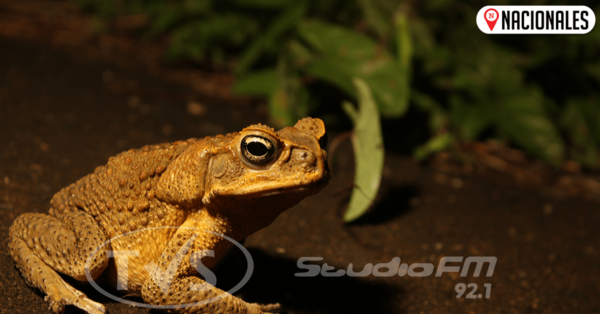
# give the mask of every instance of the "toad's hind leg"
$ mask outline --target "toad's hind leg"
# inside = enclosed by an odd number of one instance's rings
[[[64,310],[65,305],[74,305],[89,313],[105,313],[104,306],[89,299],[81,292],[72,287],[61,278],[58,272],[68,275],[79,281],[87,281],[85,272],[86,264],[90,255],[107,240],[105,236],[92,217],[87,213],[80,211],[73,211],[63,214],[60,219],[44,214],[25,214],[18,217],[11,226],[9,232],[9,249],[17,267],[28,284],[41,290],[46,296],[52,310],[57,313]],[[88,268],[91,276],[95,278],[107,267],[108,259],[103,246],[89,260]]]

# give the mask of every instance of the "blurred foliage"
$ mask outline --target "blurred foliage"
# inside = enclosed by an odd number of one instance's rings
[[[598,27],[587,35],[508,36],[483,34],[476,26],[475,17],[479,9],[489,3],[481,1],[461,2],[453,0],[412,1],[390,0],[350,0],[346,1],[288,0],[74,0],[103,19],[140,14],[147,16],[149,23],[139,34],[148,39],[169,38],[168,58],[228,65],[238,78],[234,91],[243,94],[263,96],[268,100],[271,117],[278,126],[294,124],[297,119],[329,106],[323,99],[330,100],[314,88],[320,84],[342,96],[335,106],[345,99],[357,100],[361,109],[368,92],[382,117],[404,123],[413,116],[405,114],[411,109],[425,113],[429,118],[430,139],[414,150],[415,157],[422,159],[437,151],[447,149],[466,141],[494,138],[510,143],[557,167],[567,158],[576,160],[589,169],[597,169],[600,140],[600,108],[598,104],[600,81],[600,31]],[[360,128],[355,112],[345,107],[355,124],[356,138],[366,142],[375,140],[359,133],[381,133],[379,123],[370,123]],[[562,4],[555,1],[537,0],[535,4]],[[600,13],[600,5],[581,3]],[[525,4],[505,0],[496,5]],[[393,134],[391,140],[399,141],[403,134]],[[361,156],[355,142],[355,153]]]

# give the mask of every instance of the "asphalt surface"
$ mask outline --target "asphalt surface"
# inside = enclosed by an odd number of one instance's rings
[[[346,141],[330,159],[335,178],[325,190],[284,213],[269,227],[249,237],[245,243],[253,258],[255,267],[251,280],[236,294],[250,302],[269,303],[280,302],[288,313],[600,313],[600,272],[600,212],[598,204],[581,199],[559,197],[541,189],[517,186],[511,178],[491,172],[466,176],[447,174],[417,163],[408,157],[391,154],[386,155],[383,186],[378,204],[365,218],[351,225],[342,224],[341,217],[353,181],[351,148]],[[92,171],[118,152],[143,145],[235,131],[253,123],[266,122],[265,110],[248,103],[216,103],[203,99],[187,88],[148,74],[143,70],[90,60],[80,55],[20,41],[0,39],[0,248],[0,313],[50,313],[42,295],[27,286],[14,266],[7,249],[7,230],[19,213],[48,211],[50,197],[60,189]],[[315,265],[346,269],[350,263],[357,272],[367,264],[388,263],[398,256],[405,264],[430,263],[435,266],[434,274],[425,277],[403,276],[378,277],[371,274],[365,277],[295,277],[294,273],[305,272],[296,265],[300,257],[323,257]],[[477,278],[471,269],[465,278],[456,273],[445,273],[440,277],[434,276],[440,259],[448,256],[489,256],[498,258],[492,276],[486,277],[487,265]],[[224,288],[233,286],[246,269],[241,254],[234,253],[219,269],[218,285]],[[140,313],[153,311],[128,306],[109,299],[88,287],[81,287],[92,299],[106,304],[110,313]],[[476,299],[467,299],[470,288],[458,299],[455,288],[460,284],[477,284]],[[68,308],[66,313],[79,313],[76,308]]]

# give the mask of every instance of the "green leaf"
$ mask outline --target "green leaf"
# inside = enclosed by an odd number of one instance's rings
[[[593,169],[598,169],[599,163],[598,148],[591,134],[590,129],[585,120],[581,111],[581,107],[585,100],[575,99],[570,99],[567,104],[561,116],[562,118],[560,122],[564,129],[566,129],[568,137],[572,143],[572,145],[569,150],[569,157],[579,162],[586,167]]]
[[[429,73],[428,68],[432,66],[428,63],[437,63],[435,66],[439,67],[439,58],[431,57],[431,54],[439,51],[445,47],[436,46],[435,39],[431,29],[432,26],[425,21],[417,17],[412,17],[410,21],[411,38],[413,39],[414,53],[421,61],[427,62],[422,70]],[[442,63],[446,60],[440,60]]]
[[[275,69],[265,69],[267,70],[258,71],[248,74],[241,78],[236,80],[235,84],[231,90],[235,93],[241,95],[269,96],[279,85],[278,81],[278,77]]]
[[[352,84],[351,78],[352,78],[351,74],[343,60],[335,59],[334,58],[320,57],[321,58],[316,58],[308,65],[303,69],[310,75],[317,77],[338,87],[343,91],[351,95],[355,95],[356,92]]]
[[[595,139],[596,143],[600,143],[600,101],[595,97],[589,97],[591,98],[574,99],[569,101],[574,103],[578,108],[592,137]]]
[[[407,12],[403,11],[398,11],[394,17],[395,30],[396,38],[396,49],[397,57],[399,61],[400,65],[405,73],[405,75],[409,75],[411,66],[413,50],[411,37],[410,34],[410,30],[408,24]]]
[[[439,103],[430,96],[421,92],[417,91],[413,91],[411,94],[412,99],[415,105],[420,109],[427,112],[444,112],[445,110]]]
[[[442,133],[431,138],[428,142],[417,148],[414,150],[413,154],[417,160],[423,160],[432,154],[438,152],[447,148],[454,142],[454,138],[451,134],[447,133]]]
[[[291,113],[291,100],[289,95],[284,87],[280,85],[272,91],[268,101],[269,115],[271,120],[275,125],[279,126],[286,125],[290,125],[294,123],[294,119]]]
[[[385,38],[389,31],[389,19],[383,16],[383,15],[379,9],[372,0],[360,0],[356,3],[361,7],[367,23],[370,28],[377,34],[379,38]]]
[[[314,55],[310,49],[304,45],[304,44],[297,40],[293,39],[294,40],[290,40],[288,47],[289,47],[289,51],[291,60],[293,66],[297,68],[304,67],[312,61],[314,57]]]
[[[171,30],[171,43],[168,50],[168,56],[172,58],[183,57],[198,61],[216,49],[222,49],[222,45],[238,45],[243,42],[249,37],[256,33],[258,27],[254,21],[238,14],[223,14],[192,21],[179,25]]]
[[[411,98],[415,106],[421,110],[430,113],[429,122],[430,130],[434,133],[439,133],[447,129],[448,125],[448,114],[444,108],[435,100],[430,96],[414,90],[411,94]]]
[[[353,124],[356,124],[357,119],[359,114],[357,110],[352,103],[346,101],[342,103],[342,108],[347,115],[350,119]]]
[[[284,57],[280,57],[276,70],[276,86],[272,91],[269,97],[269,112],[271,120],[276,127],[283,127],[289,125],[293,125],[299,119],[308,115],[310,103],[310,96],[308,92],[303,86],[295,73],[290,68],[289,61]]]
[[[356,77],[365,81],[369,86],[381,114],[387,117],[399,117],[403,115],[408,107],[409,91],[409,79],[408,74],[383,45],[378,45],[369,38],[351,29],[340,26],[319,21],[303,21],[299,26],[299,34],[303,39],[320,52],[304,70],[309,74],[334,84],[346,92],[356,97],[358,96],[351,84],[352,78]]]
[[[309,98],[308,91],[302,88],[294,89],[286,88],[285,84],[281,84],[274,89],[271,94],[268,101],[269,115],[272,122],[276,127],[280,128],[285,126],[292,125],[297,122],[300,118],[307,116],[309,104]]]
[[[450,96],[450,104],[449,117],[453,127],[458,131],[458,134],[461,139],[470,141],[475,140],[485,128],[489,127],[492,121],[489,116],[485,106],[469,103],[457,94]]]
[[[354,109],[351,104],[347,103],[343,105],[347,112],[354,112],[350,115],[354,122],[354,131],[352,139],[356,165],[355,170],[354,188],[350,200],[348,209],[344,215],[344,221],[349,222],[358,218],[371,206],[379,188],[383,168],[384,158],[384,151],[379,116],[374,99],[367,83],[359,78],[355,78],[353,82],[356,88],[358,96],[358,110]]]
[[[296,26],[305,14],[305,6],[304,2],[299,2],[299,4],[291,7],[279,15],[271,25],[265,30],[263,35],[259,37],[245,50],[241,54],[235,71],[239,74],[243,73],[246,71],[256,62],[262,53],[270,47],[277,48],[278,39],[286,32]]]
[[[376,100],[382,115],[389,118],[397,118],[404,115],[408,108],[410,94],[408,76],[403,74],[404,72],[398,64],[394,63],[385,68],[375,72],[371,75],[365,76],[365,80],[369,85]]]
[[[549,118],[543,107],[543,94],[536,88],[529,88],[513,95],[509,95],[504,98],[501,103],[496,103],[493,113],[493,118],[496,125],[500,130],[510,136],[511,139],[529,152],[555,165],[559,165],[563,159],[565,150],[563,141],[558,132],[555,126]]]

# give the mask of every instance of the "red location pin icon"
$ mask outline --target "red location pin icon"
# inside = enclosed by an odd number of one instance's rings
[[[487,9],[484,14],[484,18],[488,25],[490,29],[490,31],[493,31],[493,29],[498,20],[499,15],[497,11],[494,9]]]

